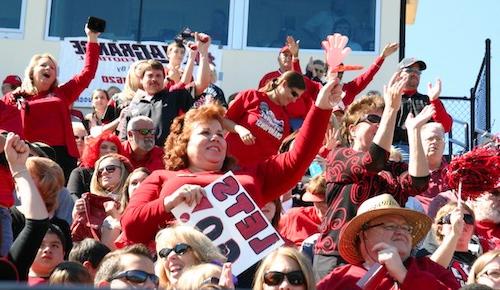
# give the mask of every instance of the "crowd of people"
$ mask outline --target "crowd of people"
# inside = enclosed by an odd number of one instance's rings
[[[444,155],[445,133],[450,131],[453,121],[440,99],[441,81],[429,86],[427,94],[419,92],[420,74],[427,68],[424,60],[406,57],[384,87],[360,96],[388,57],[398,49],[398,43],[388,43],[370,67],[353,80],[343,82],[344,62],[349,50],[347,37],[336,33],[328,37],[329,45],[324,45],[326,60],[311,60],[303,73],[299,60],[299,42],[289,35],[278,55],[279,70],[264,74],[257,88],[246,88],[228,99],[214,83],[208,51],[211,41],[208,34],[193,32],[194,43],[188,45],[176,40],[168,46],[168,66],[154,60],[139,60],[129,67],[123,91],[115,87],[98,89],[92,93],[92,112],[85,116],[71,106],[93,79],[99,63],[99,33],[84,27],[88,38],[83,70],[65,84],[57,83],[57,62],[50,54],[36,54],[26,68],[24,79],[11,75],[4,80],[0,102],[0,280],[39,285],[90,285],[95,287],[161,289],[423,289],[500,289],[500,139],[495,139],[451,160]],[[285,243],[237,276],[226,250],[214,244],[210,235],[175,218],[174,209],[184,203],[190,206],[199,205],[207,194],[205,187],[231,171]],[[193,76],[195,61],[200,67]]]

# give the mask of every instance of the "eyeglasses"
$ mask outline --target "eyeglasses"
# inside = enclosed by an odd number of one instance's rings
[[[325,72],[325,70],[323,69],[315,68],[315,72],[318,73],[320,73],[321,74]]]
[[[109,282],[113,281],[112,280],[124,278],[129,281],[133,283],[144,283],[146,282],[148,278],[157,286],[159,285],[159,277],[154,274],[149,273],[141,270],[130,270],[126,271],[120,272],[112,276],[108,281]]]
[[[209,284],[214,285],[218,285],[220,281],[221,280],[217,277],[210,277],[206,279],[200,284],[202,285]]]
[[[409,74],[412,73],[419,75],[421,75],[421,71],[419,69],[415,68],[404,68],[402,71]]]
[[[174,248],[164,248],[159,251],[159,256],[162,258],[167,258],[172,251],[173,251],[178,255],[184,255],[191,247],[190,245],[183,243],[179,243],[174,246]]]
[[[477,275],[478,277],[483,276],[488,276],[490,278],[495,280],[500,279],[500,270],[496,269],[491,269],[484,271],[480,273]]]
[[[142,135],[144,136],[151,135],[155,135],[156,133],[156,129],[134,129],[131,131],[134,131],[138,132]]]
[[[360,119],[359,120],[357,123],[358,124],[362,122],[368,122],[374,124],[379,124],[381,120],[381,117],[378,115],[373,114],[369,114]]]
[[[397,232],[395,231],[400,230],[403,232],[410,234],[413,232],[413,227],[409,225],[400,225],[392,224],[378,223],[380,224],[371,225],[365,224],[362,226],[362,230],[365,231],[372,228],[378,227],[382,227],[384,230],[388,231]]]
[[[86,136],[80,136],[74,135],[75,140],[79,140],[84,141],[85,137]]]
[[[464,222],[469,225],[474,225],[474,217],[470,214],[464,214],[463,217]],[[451,219],[451,214],[448,214],[444,216],[439,220],[438,224],[451,224],[450,217]]]
[[[299,270],[295,271],[294,271],[286,273],[275,271],[271,271],[264,274],[264,283],[270,286],[276,286],[281,284],[286,276],[286,278],[290,284],[296,286],[300,285],[304,285],[305,281],[305,278],[303,272]]]
[[[102,167],[104,168],[99,168],[98,170],[98,174],[100,175],[105,171],[109,173],[111,173],[115,172],[116,169],[120,167],[121,166],[113,165],[108,165],[106,166]]]

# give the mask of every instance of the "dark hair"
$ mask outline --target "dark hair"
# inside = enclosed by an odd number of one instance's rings
[[[259,89],[259,91],[264,92],[269,92],[275,89],[281,84],[286,81],[289,88],[296,88],[301,90],[305,90],[306,87],[304,79],[302,75],[301,74],[294,71],[287,71],[277,78],[273,79],[273,80],[266,83],[263,87]]]
[[[102,260],[111,250],[105,245],[91,238],[87,238],[79,242],[75,243],[72,250],[70,251],[68,260],[71,261],[78,262],[82,264],[86,261],[90,262],[93,268],[97,268]]]
[[[165,72],[162,63],[156,60],[152,60],[150,59],[140,65],[141,66],[137,68],[139,78],[141,79],[143,78],[146,71],[159,70],[161,70],[163,74],[164,78],[165,76]]]
[[[461,290],[492,290],[494,289],[486,285],[475,283],[473,284],[469,284],[464,286],[459,289]]]
[[[64,256],[66,256],[69,251],[71,250],[68,246],[66,238],[63,232],[59,226],[51,223],[46,233],[47,234],[55,234],[59,239],[63,247]]]

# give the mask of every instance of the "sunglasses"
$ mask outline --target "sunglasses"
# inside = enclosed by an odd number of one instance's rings
[[[474,225],[474,217],[470,214],[464,214],[463,217],[464,222],[469,225]],[[451,219],[451,214],[447,214],[440,219],[439,224],[451,224],[450,217]]]
[[[151,135],[155,135],[156,133],[156,129],[134,129],[132,130],[140,133],[140,134],[144,136]]]
[[[318,73],[323,73],[326,72],[322,69],[315,68],[315,72]]]
[[[419,75],[421,74],[421,71],[419,69],[413,68],[404,68],[402,71],[406,73],[413,73]]]
[[[381,117],[378,115],[372,114],[368,114],[370,115],[367,115],[362,118],[357,122],[358,124],[362,122],[368,122],[374,124],[379,124],[381,120]]]
[[[183,243],[179,243],[174,246],[174,248],[164,248],[159,251],[159,256],[162,258],[167,258],[172,251],[173,251],[178,255],[184,255],[191,247],[190,245]]]
[[[147,279],[150,279],[157,287],[159,284],[159,277],[154,274],[149,273],[141,270],[130,270],[126,271],[120,272],[112,276],[108,281],[109,282],[113,281],[112,280],[124,278],[129,281],[133,283],[143,283],[147,281]]]
[[[79,140],[84,141],[85,137],[86,136],[80,136],[74,135],[75,140]]]
[[[98,174],[100,175],[105,171],[109,173],[111,173],[115,172],[116,169],[120,167],[121,166],[113,165],[108,165],[106,166],[98,169]]]
[[[286,273],[275,271],[271,271],[264,274],[264,283],[270,286],[275,286],[280,285],[283,281],[285,277],[291,285],[297,286],[300,285],[304,285],[305,283],[305,278],[303,272],[299,270],[295,271],[294,271],[287,273]]]

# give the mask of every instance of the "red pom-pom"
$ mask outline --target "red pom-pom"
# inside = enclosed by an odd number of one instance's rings
[[[472,197],[473,198],[479,196],[482,192],[492,190],[498,186],[500,179],[500,151],[496,148],[488,148],[478,147],[461,156],[454,158],[449,165],[446,173],[448,181],[450,187],[458,190],[460,180],[462,183],[462,198]]]

